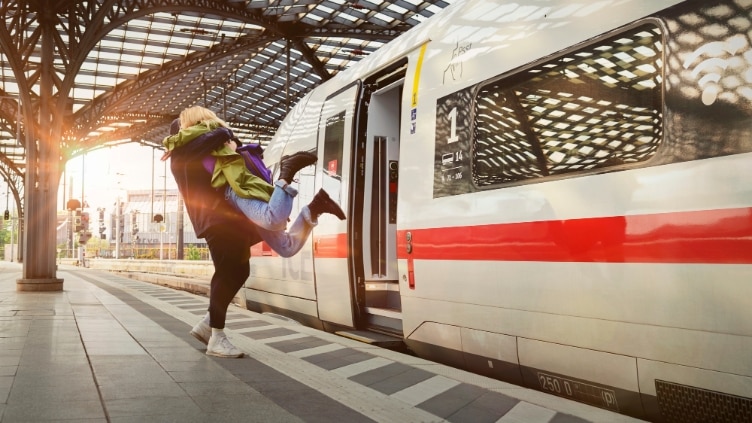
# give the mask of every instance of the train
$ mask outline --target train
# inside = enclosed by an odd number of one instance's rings
[[[252,248],[251,274],[243,290],[249,309],[283,316],[332,332],[373,333],[400,340],[412,354],[487,376],[635,417],[658,422],[752,422],[752,0],[673,1],[669,0],[459,0],[309,92],[291,108],[265,151],[266,164],[276,173],[281,156],[298,151],[317,152],[318,162],[300,172],[294,214],[322,187],[341,205],[348,219],[322,215],[304,249],[292,258],[281,258],[262,242]]]

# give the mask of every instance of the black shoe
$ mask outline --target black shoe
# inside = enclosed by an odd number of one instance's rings
[[[314,219],[318,219],[318,216],[324,213],[329,213],[335,215],[341,220],[345,220],[346,218],[345,214],[338,204],[333,201],[322,188],[314,197],[310,204],[308,206],[311,213]]]
[[[289,155],[283,156],[280,162],[280,172],[279,179],[283,179],[288,183],[292,183],[295,176],[299,170],[317,162],[317,156],[314,154],[306,151],[302,151]]]

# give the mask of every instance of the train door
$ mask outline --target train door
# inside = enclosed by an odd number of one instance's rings
[[[316,189],[323,188],[333,200],[339,204],[348,215],[348,220],[343,222],[329,215],[322,216],[313,231],[316,284],[319,317],[323,322],[350,327],[355,327],[348,262],[350,249],[347,235],[351,212],[348,206],[350,194],[351,162],[357,98],[360,92],[360,83],[354,83],[327,98],[323,105],[319,122],[318,139],[318,163]]]
[[[359,327],[402,336],[401,309],[397,262],[397,194],[399,186],[399,160],[400,108],[406,61],[402,61],[371,78],[365,79],[359,110],[358,142],[355,147],[355,167],[352,195],[355,215],[350,225],[353,250],[358,253],[352,255],[352,272],[355,278],[354,291],[356,296],[355,301],[358,307]]]

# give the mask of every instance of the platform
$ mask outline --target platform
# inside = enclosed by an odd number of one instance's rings
[[[276,317],[259,314],[231,305],[226,330],[233,343],[247,354],[243,359],[223,359],[205,355],[205,346],[187,334],[193,324],[207,311],[207,297],[97,270],[61,265],[57,276],[64,279],[63,292],[17,292],[16,281],[22,274],[18,263],[0,262],[0,422],[354,422],[490,422],[521,423],[634,422],[641,421],[589,406],[484,377],[296,324]]]

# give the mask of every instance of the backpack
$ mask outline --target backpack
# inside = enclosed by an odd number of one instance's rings
[[[259,144],[244,144],[235,151],[243,157],[247,168],[252,174],[264,180],[271,185],[272,179],[271,171],[266,166],[263,160],[263,147]]]

